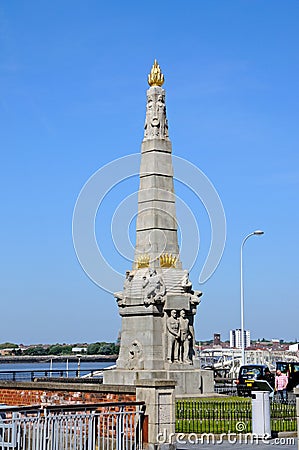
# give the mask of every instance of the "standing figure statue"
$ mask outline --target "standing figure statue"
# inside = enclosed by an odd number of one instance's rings
[[[146,117],[145,121],[144,130],[145,130],[144,137],[146,138],[150,137],[151,125],[151,120],[153,113],[153,108],[154,104],[153,99],[150,95],[147,95]]]
[[[168,341],[167,360],[172,363],[173,362],[178,362],[179,354],[179,340],[180,336],[179,329],[179,322],[177,318],[177,314],[176,310],[172,310],[171,313],[170,317],[168,317],[166,323],[168,334],[167,339],[168,337]]]
[[[166,115],[165,94],[162,88],[158,93],[155,91],[149,92],[147,95],[147,102],[146,115],[144,129],[144,138],[147,139],[157,138],[164,139],[168,139],[168,123]]]
[[[179,360],[184,363],[192,364],[192,362],[189,356],[190,348],[190,342],[192,338],[190,331],[189,320],[186,316],[186,314],[185,309],[181,310],[179,320],[178,318],[179,324],[180,341],[179,356]]]
[[[159,127],[159,137],[162,138],[167,138],[168,136],[168,125],[166,115],[165,97],[163,94],[159,94],[157,99],[156,108],[156,114],[158,119]]]
[[[148,269],[147,274],[143,277],[143,281],[144,297],[144,305],[148,305],[156,303],[163,303],[166,290],[165,284],[161,276],[157,273],[155,269]]]

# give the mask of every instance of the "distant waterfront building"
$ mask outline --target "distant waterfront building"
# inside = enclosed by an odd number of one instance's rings
[[[213,346],[221,346],[221,335],[218,333],[214,333],[213,342]]]
[[[85,347],[73,347],[72,350],[72,352],[77,354],[78,353],[85,353],[87,352],[87,348]]]
[[[290,351],[297,352],[299,351],[299,343],[295,343],[290,345],[289,346],[288,350]]]
[[[233,330],[230,330],[230,347],[233,348],[240,348],[242,347],[241,336],[241,329],[237,329]],[[249,347],[251,343],[250,336],[250,331],[248,330],[244,330],[244,343],[245,348]]]
[[[0,349],[0,356],[8,356],[13,354],[13,352],[14,348],[8,348],[6,349]]]

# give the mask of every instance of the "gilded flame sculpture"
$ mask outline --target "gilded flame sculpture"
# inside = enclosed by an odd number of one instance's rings
[[[148,84],[151,86],[162,86],[164,82],[164,76],[156,59],[155,59],[150,73],[148,76]]]

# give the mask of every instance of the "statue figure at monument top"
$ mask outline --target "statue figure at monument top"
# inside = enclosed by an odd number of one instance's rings
[[[166,115],[165,90],[161,87],[164,82],[164,76],[156,60],[155,61],[148,78],[148,82],[150,86],[147,92],[146,118],[144,128],[144,140],[157,139],[163,139],[168,140],[168,123]]]

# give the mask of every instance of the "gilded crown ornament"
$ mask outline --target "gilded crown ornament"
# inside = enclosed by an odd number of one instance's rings
[[[145,268],[149,267],[150,257],[149,255],[145,254],[141,255],[137,258],[137,268]]]
[[[155,60],[153,66],[152,66],[150,74],[148,76],[148,84],[151,86],[162,86],[164,82],[164,76],[156,59]]]
[[[167,253],[160,255],[160,266],[163,268],[174,268],[176,267],[177,257]]]

